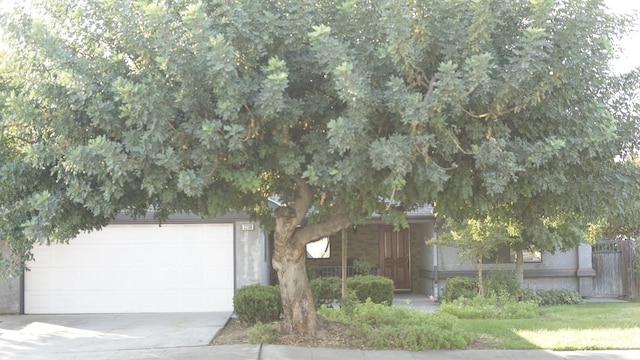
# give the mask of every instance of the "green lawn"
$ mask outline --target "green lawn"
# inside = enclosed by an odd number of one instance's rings
[[[474,335],[482,347],[504,349],[534,349],[538,348],[558,350],[605,349],[640,349],[640,303],[586,303],[578,305],[571,305],[544,307],[540,309],[540,316],[536,319],[508,320],[485,320],[461,319],[459,325],[466,331]]]

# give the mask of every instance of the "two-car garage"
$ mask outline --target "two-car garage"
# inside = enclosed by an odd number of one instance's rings
[[[234,290],[234,223],[211,223],[206,224],[166,224],[160,227],[156,224],[137,224],[111,225],[100,231],[82,234],[68,243],[48,246],[37,246],[33,251],[36,260],[27,264],[30,270],[24,274],[24,314],[166,312],[187,312],[232,311],[232,301]]]

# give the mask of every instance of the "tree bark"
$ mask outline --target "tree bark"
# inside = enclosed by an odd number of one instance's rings
[[[313,195],[312,189],[301,177],[293,177],[297,184],[295,200],[291,206],[283,206],[276,209],[275,216],[276,224],[274,238],[274,251],[272,261],[272,265],[278,276],[282,301],[284,317],[284,331],[302,335],[315,336],[317,331],[317,319],[315,306],[306,269],[306,244],[336,232],[347,226],[347,217],[337,205],[331,208],[331,216],[327,221],[311,225],[301,225],[312,203]]]
[[[478,294],[483,297],[484,297],[483,273],[483,261],[482,256],[478,256],[477,259],[478,280]]]
[[[513,246],[516,257],[515,274],[516,280],[520,287],[524,287],[524,276],[523,278],[524,269],[523,248],[522,244],[516,243]]]
[[[276,231],[276,236],[273,259],[273,266],[277,273],[280,286],[284,317],[284,331],[291,333],[296,333],[304,335],[315,336],[317,329],[317,319],[315,306],[306,271],[306,251],[305,244],[293,244],[283,245],[287,242]],[[282,245],[277,245],[279,241]]]

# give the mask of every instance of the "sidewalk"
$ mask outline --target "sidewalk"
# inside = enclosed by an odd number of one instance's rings
[[[559,352],[544,350],[452,350],[415,352],[407,351],[381,351],[332,349],[324,348],[305,348],[276,345],[263,345],[259,360],[295,360],[304,359],[323,360],[346,359],[379,360],[405,360],[428,359],[457,360],[473,360],[508,359],[519,360],[523,359],[552,360],[564,359],[575,360],[593,359],[602,360],[635,360],[640,359],[640,350],[624,351],[619,350],[603,351],[575,351]],[[220,359],[216,354],[215,359]]]

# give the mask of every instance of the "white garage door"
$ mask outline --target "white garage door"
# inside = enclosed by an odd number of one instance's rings
[[[66,244],[36,247],[33,251],[36,260],[27,265],[32,270],[25,273],[25,314],[156,312],[186,312],[231,311],[234,283],[233,224],[166,224],[161,227],[157,225],[111,225],[100,231],[80,235]]]

